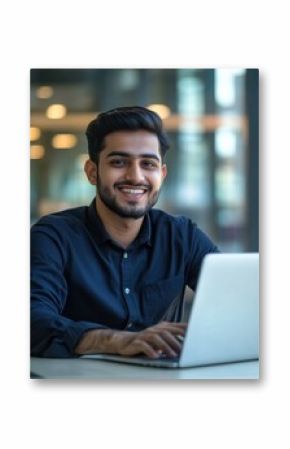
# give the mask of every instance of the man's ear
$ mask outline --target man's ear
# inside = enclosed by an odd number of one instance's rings
[[[97,183],[97,166],[94,162],[89,159],[90,160],[87,160],[84,166],[84,170],[89,181],[92,185],[96,185]]]
[[[167,175],[167,168],[166,164],[163,164],[161,168],[162,172],[162,181],[164,180]]]

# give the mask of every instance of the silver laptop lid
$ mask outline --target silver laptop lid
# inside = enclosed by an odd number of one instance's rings
[[[191,312],[180,360],[180,366],[187,366],[257,359],[259,352],[259,255],[255,253],[247,253],[245,254],[215,254],[207,255],[204,259],[195,297]]]

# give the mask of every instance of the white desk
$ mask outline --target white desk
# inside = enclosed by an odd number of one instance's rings
[[[31,378],[61,379],[75,379],[116,380],[154,380],[197,379],[201,380],[204,379],[259,379],[259,361],[255,361],[216,365],[204,367],[175,369],[161,368],[143,367],[113,362],[101,361],[86,359],[59,359],[39,358],[31,357]]]

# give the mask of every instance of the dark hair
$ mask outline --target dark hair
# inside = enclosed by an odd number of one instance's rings
[[[115,131],[124,130],[130,130],[135,131],[140,129],[149,131],[157,135],[160,145],[160,151],[162,159],[169,148],[169,143],[166,135],[163,129],[161,117],[154,112],[146,108],[138,106],[134,106],[130,107],[119,107],[99,114],[97,118],[90,122],[87,128],[86,133],[88,144],[88,150],[90,159],[97,164],[99,154],[104,147],[104,140],[105,136]]]

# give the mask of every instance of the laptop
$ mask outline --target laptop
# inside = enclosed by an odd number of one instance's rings
[[[178,358],[171,358],[161,357],[157,359],[137,356],[132,357],[108,354],[93,354],[81,356],[82,358],[120,362],[154,367],[175,368],[194,367],[225,363],[255,360],[259,358],[259,255],[255,253],[245,253],[241,254],[208,254],[203,261],[196,292],[191,309],[186,332],[183,341],[182,349]]]

